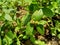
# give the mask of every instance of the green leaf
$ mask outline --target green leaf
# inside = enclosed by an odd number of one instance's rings
[[[55,21],[56,28],[55,26],[56,30],[58,30],[60,33],[60,22],[59,21]]]
[[[40,41],[40,44],[38,45],[46,45],[44,41]]]
[[[38,32],[42,35],[44,35],[45,30],[44,29],[43,25],[37,25],[36,27]]]
[[[51,28],[51,32],[52,36],[56,36],[57,32],[56,34],[56,29],[55,28]]]
[[[12,39],[10,38],[9,38],[6,34],[5,39],[7,42],[5,42],[9,45],[12,43]],[[10,35],[9,34],[9,36],[10,36]]]
[[[40,23],[39,24],[43,25],[47,23],[47,21],[42,20],[38,22]]]
[[[35,43],[35,37],[33,36],[34,35],[30,36],[30,39],[32,43]]]
[[[23,39],[28,39],[28,37],[29,36],[25,35],[24,34]]]
[[[0,16],[2,16],[2,13],[0,13]]]
[[[59,6],[60,4],[60,0],[57,0],[58,4]]]
[[[57,36],[60,40],[60,34],[59,34]]]
[[[12,21],[12,17],[8,14],[6,14],[5,17],[6,20],[11,21]]]
[[[22,17],[21,21],[23,26],[24,25],[25,25],[30,21],[31,15],[28,14],[24,16],[25,17]]]
[[[37,0],[33,0],[32,4],[37,4]]]
[[[9,31],[5,34],[10,38],[13,39],[16,35],[11,32],[13,31]]]
[[[26,29],[26,35],[32,35],[33,33],[33,27],[30,26],[30,23],[28,23]]]
[[[20,42],[18,38],[17,41],[17,45],[20,45]]]
[[[27,3],[29,6],[32,2],[32,0],[24,0],[24,3]]]
[[[16,26],[15,31],[18,32],[20,28],[18,26],[17,28]]]
[[[3,41],[2,45],[7,44],[8,44],[6,38],[4,38]]]
[[[38,45],[46,45],[44,41],[40,41],[38,40],[34,42]]]
[[[54,16],[52,11],[48,8],[42,8],[43,12],[43,14],[47,16],[48,17],[53,17]]]
[[[31,14],[35,12],[35,11],[40,9],[38,5],[39,4],[31,4],[29,7],[29,11],[31,11]]]
[[[2,45],[2,42],[0,37],[0,45]]]
[[[41,20],[42,16],[43,18],[43,13],[41,8],[39,11],[37,10],[33,13],[32,18],[33,20],[37,21]]]

